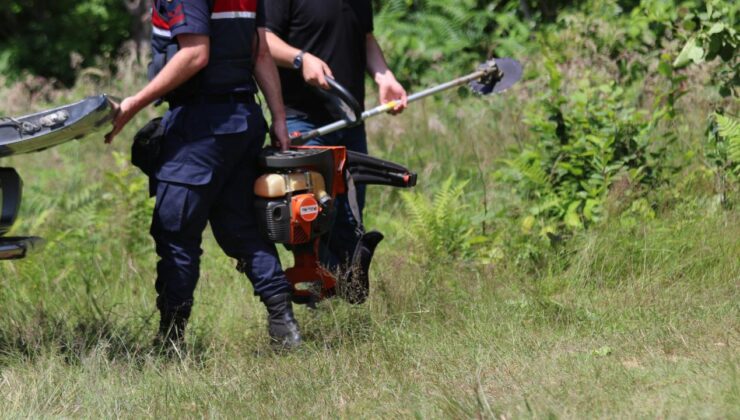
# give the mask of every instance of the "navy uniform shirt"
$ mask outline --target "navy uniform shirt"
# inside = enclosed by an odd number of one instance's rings
[[[154,0],[152,12],[153,33],[152,38],[153,59],[148,76],[153,79],[178,50],[177,36],[187,34],[210,35],[210,52],[209,65],[184,85],[167,97],[185,97],[197,94],[216,94],[257,91],[252,75],[254,66],[253,53],[257,28],[265,26],[263,0]]]

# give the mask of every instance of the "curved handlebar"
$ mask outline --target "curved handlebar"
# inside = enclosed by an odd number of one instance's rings
[[[324,77],[332,89],[328,90],[319,89],[324,93],[330,95],[334,100],[340,102],[336,104],[348,118],[347,121],[351,126],[356,125],[360,123],[363,110],[356,98],[343,86],[334,79],[328,76]],[[349,110],[352,116],[348,111]]]

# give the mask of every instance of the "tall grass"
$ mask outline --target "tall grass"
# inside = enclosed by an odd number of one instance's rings
[[[404,200],[399,190],[370,186],[366,225],[386,233],[372,269],[371,299],[359,308],[336,300],[324,302],[315,310],[297,309],[306,343],[297,353],[274,354],[266,343],[264,311],[247,282],[207,233],[200,281],[186,351],[173,359],[161,358],[151,345],[157,319],[153,287],[155,256],[147,231],[151,203],[146,196],[146,179],[126,162],[134,130],[161,110],[150,109],[136,119],[110,147],[98,135],[37,154],[2,159],[2,166],[15,166],[24,178],[27,192],[15,234],[34,233],[50,239],[46,249],[31,259],[0,264],[0,408],[7,417],[69,416],[308,417],[679,417],[734,418],[740,416],[739,345],[740,334],[740,214],[736,208],[721,205],[710,169],[699,159],[691,159],[669,182],[637,200],[612,190],[603,222],[558,241],[527,230],[521,222],[522,197],[492,176],[503,160],[535,139],[522,120],[523,110],[548,81],[536,73],[509,93],[487,99],[465,98],[452,91],[413,107],[400,117],[380,117],[368,122],[372,154],[404,164],[419,173],[420,185]],[[4,112],[16,115],[104,91],[121,96],[143,83],[143,69],[132,62],[120,78],[88,74],[74,89],[35,97],[22,85],[0,91]],[[679,134],[676,153],[700,157],[704,144],[704,118],[719,99],[700,86],[678,102],[678,118],[670,129]],[[445,255],[445,212],[452,213],[459,252]],[[578,62],[566,64],[566,85],[579,78]],[[413,218],[414,209],[435,209],[435,216]],[[533,56],[527,68],[539,68],[541,61]]]

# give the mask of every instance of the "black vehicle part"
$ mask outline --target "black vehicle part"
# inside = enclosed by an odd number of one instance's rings
[[[41,248],[44,242],[43,239],[36,237],[0,237],[0,260],[4,260],[21,259],[27,256],[31,251],[35,251]]]
[[[338,285],[338,294],[349,303],[354,304],[361,304],[365,302],[369,295],[369,269],[375,250],[378,245],[385,237],[378,231],[371,231],[362,234],[359,239],[351,260],[350,265],[343,279]]]
[[[16,171],[11,168],[0,168],[0,236],[4,235],[9,231],[16,219],[19,210],[22,197],[22,180]]]
[[[79,139],[94,132],[113,117],[113,100],[105,95],[91,96],[76,103],[33,114],[15,118],[5,118],[0,121],[0,157],[44,150],[68,141]]]

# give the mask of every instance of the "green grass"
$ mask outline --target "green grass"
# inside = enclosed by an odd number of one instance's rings
[[[371,186],[366,225],[386,233],[372,269],[371,300],[357,308],[336,300],[322,303],[317,310],[297,309],[306,344],[297,353],[273,353],[267,343],[265,313],[248,283],[206,232],[205,252],[186,352],[173,360],[160,357],[151,345],[157,322],[153,286],[156,257],[147,232],[151,202],[146,199],[146,179],[125,161],[131,136],[157,109],[137,118],[111,148],[98,136],[36,154],[3,159],[1,165],[16,167],[25,179],[25,204],[13,234],[38,234],[50,240],[45,250],[24,261],[0,263],[0,411],[6,417],[266,417],[293,417],[550,418],[635,417],[740,418],[740,211],[718,205],[711,175],[696,157],[669,184],[651,193],[652,212],[608,211],[606,221],[551,248],[535,235],[524,234],[510,192],[492,178],[499,160],[532,137],[522,120],[524,107],[546,81],[539,77],[495,98],[458,100],[453,92],[415,106],[399,118],[381,117],[368,123],[372,154],[407,165],[419,173],[417,192],[432,199],[450,175],[467,182],[461,201],[448,206],[467,222],[472,235],[485,236],[481,254],[445,255],[434,244],[420,242],[407,232],[409,214],[398,190]],[[720,100],[701,89],[684,97],[674,128],[681,137],[675,153],[701,156],[705,114]],[[18,87],[2,91],[4,113],[15,114],[49,106],[46,101],[28,97]],[[94,85],[82,83],[72,92],[56,92],[49,99],[59,104],[91,93]],[[143,82],[130,74],[141,70],[134,67],[124,80],[103,85],[100,90],[119,93]]]
[[[736,215],[718,214],[690,219],[674,214],[662,221],[631,229],[615,227],[593,232],[575,238],[570,267],[541,274],[524,273],[505,264],[482,271],[452,264],[423,272],[398,254],[402,243],[384,246],[374,271],[374,296],[367,306],[353,307],[337,301],[324,303],[315,311],[298,311],[306,339],[304,348],[293,354],[273,354],[266,344],[263,311],[244,280],[233,273],[210,240],[187,353],[182,360],[163,361],[149,345],[154,326],[149,260],[133,267],[150,275],[127,274],[117,278],[104,278],[91,269],[91,283],[53,277],[32,279],[24,275],[28,266],[43,265],[42,259],[16,264],[19,276],[3,280],[0,352],[2,411],[11,416],[59,415],[140,417],[144,415],[273,416],[330,417],[338,416],[507,417],[596,417],[736,417],[740,412],[737,345],[740,338],[739,276],[740,224]],[[671,227],[681,222],[680,233]]]
[[[97,138],[42,153],[8,160],[25,176],[27,189],[24,216],[15,231],[39,233],[52,239],[45,251],[26,261],[0,264],[0,391],[0,410],[7,416],[198,416],[385,417],[737,417],[740,413],[737,346],[740,338],[740,219],[737,211],[722,210],[701,195],[664,210],[655,218],[628,223],[617,217],[598,228],[577,234],[566,246],[545,252],[539,264],[523,264],[506,257],[491,265],[472,265],[454,259],[438,264],[421,264],[407,255],[421,246],[402,234],[404,214],[397,191],[372,187],[368,224],[387,233],[373,269],[372,298],[365,306],[352,307],[339,301],[324,302],[316,311],[298,310],[307,345],[294,354],[274,354],[267,345],[264,312],[247,282],[208,236],[187,353],[179,360],[164,360],[150,346],[156,322],[153,286],[155,256],[146,232],[147,218],[136,215],[143,191],[121,191],[115,180],[130,179],[129,187],[141,184],[142,177],[114,159]],[[465,126],[453,119],[444,119],[458,135],[427,133],[419,125],[433,112],[443,116],[447,110],[432,104],[410,111],[405,120],[392,120],[402,129],[396,134],[374,132],[376,153],[422,169],[420,190],[431,194],[451,171],[470,177],[477,169],[461,165],[475,152],[465,135],[493,123],[493,118]],[[482,183],[474,182],[466,190],[475,209]],[[477,158],[493,160],[499,152],[493,146]],[[124,135],[115,149],[128,147]]]

